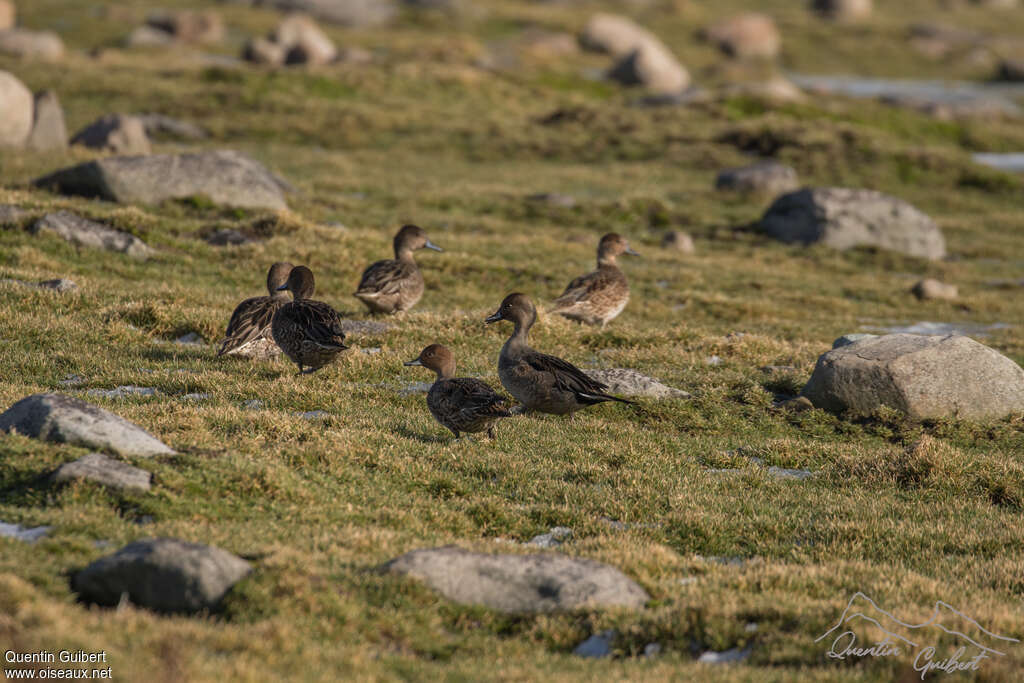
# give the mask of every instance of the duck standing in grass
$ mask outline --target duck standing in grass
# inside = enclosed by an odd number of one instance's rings
[[[277,262],[270,267],[267,276],[267,288],[270,295],[249,298],[240,303],[233,312],[225,333],[225,337],[217,355],[236,355],[248,358],[271,358],[280,354],[280,349],[274,341],[271,332],[271,322],[276,311],[288,302],[287,294],[277,290],[286,283],[293,267],[291,263]]]
[[[363,272],[357,291],[353,294],[364,303],[371,313],[393,313],[410,309],[421,299],[424,289],[424,279],[413,257],[413,251],[424,248],[442,251],[442,249],[430,241],[422,228],[414,225],[405,225],[396,235],[393,242],[395,258],[376,262],[371,265]]]
[[[638,255],[629,245],[626,239],[616,233],[608,233],[600,240],[597,252],[597,270],[578,277],[571,281],[563,292],[554,302],[550,312],[590,325],[601,325],[602,329],[623,310],[628,302],[630,293],[627,278],[616,262],[620,254]]]
[[[435,371],[437,376],[427,395],[427,406],[436,420],[454,433],[456,439],[460,438],[460,432],[476,433],[485,431],[490,439],[494,439],[493,426],[499,419],[512,416],[507,399],[496,392],[486,383],[476,378],[455,377],[455,360],[451,351],[443,345],[433,344],[423,349],[416,359],[406,362],[405,366],[422,366]]]
[[[514,324],[514,331],[502,348],[499,356],[498,373],[502,384],[508,392],[522,404],[521,413],[535,411],[557,415],[570,414],[585,407],[607,401],[615,401],[629,404],[634,403],[605,393],[607,385],[593,379],[569,362],[534,350],[528,344],[528,333],[536,318],[536,309],[528,297],[520,293],[512,293],[505,298],[496,312],[484,321],[489,324],[506,319]]]
[[[292,270],[286,282],[279,290],[290,290],[294,300],[281,306],[273,316],[271,328],[274,340],[286,355],[299,366],[299,374],[310,374],[331,362],[343,351],[348,348],[344,343],[344,336],[339,315],[331,306],[323,302],[311,300],[315,290],[314,274],[306,266],[298,266]]]

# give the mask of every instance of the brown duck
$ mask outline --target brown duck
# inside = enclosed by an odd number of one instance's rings
[[[562,294],[554,301],[550,312],[590,325],[605,325],[621,313],[630,298],[629,286],[625,275],[617,263],[617,257],[622,254],[638,255],[629,245],[626,239],[616,233],[608,233],[600,240],[597,252],[597,270],[578,277],[570,282]]]
[[[369,266],[364,272],[354,296],[361,300],[372,313],[392,313],[411,309],[421,299],[424,289],[424,280],[413,258],[413,251],[424,248],[442,251],[442,249],[430,241],[422,228],[414,225],[405,225],[396,235],[393,242],[395,258],[376,262]]]
[[[451,430],[458,440],[461,432],[474,433],[486,431],[489,438],[494,439],[493,426],[499,419],[512,416],[507,399],[494,391],[487,383],[475,378],[455,377],[455,358],[448,348],[439,344],[433,344],[423,349],[416,359],[406,362],[405,366],[422,366],[436,372],[437,378],[427,394],[427,405],[431,413],[440,424]]]
[[[343,351],[348,348],[344,343],[344,336],[339,315],[331,306],[323,302],[311,300],[315,290],[315,282],[312,272],[306,266],[298,266],[292,270],[286,282],[278,290],[291,290],[294,300],[281,306],[273,316],[271,328],[274,340],[286,355],[299,366],[299,374],[310,374],[331,362]]]
[[[225,333],[225,337],[218,353],[218,357],[226,354],[252,358],[270,358],[280,354],[280,349],[273,340],[271,329],[271,321],[277,310],[288,302],[287,293],[277,290],[286,283],[293,266],[285,262],[276,262],[270,268],[267,275],[267,288],[270,295],[249,298],[240,303],[233,312]]]
[[[514,332],[501,349],[498,364],[498,373],[502,384],[508,392],[522,404],[521,412],[535,411],[557,415],[570,414],[585,407],[606,401],[631,402],[605,393],[607,385],[593,379],[565,360],[536,351],[528,346],[528,333],[536,318],[536,310],[529,298],[520,293],[512,293],[505,298],[496,312],[484,321],[489,324],[502,320],[511,321],[514,325]]]

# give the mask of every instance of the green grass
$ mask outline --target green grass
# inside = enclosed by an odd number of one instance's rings
[[[53,489],[43,475],[87,451],[8,435],[0,440],[0,521],[55,528],[36,546],[0,539],[0,647],[106,650],[119,680],[555,679],[882,680],[916,675],[905,661],[834,662],[814,642],[858,589],[906,619],[925,619],[936,599],[950,602],[991,630],[1023,639],[1024,416],[987,423],[915,422],[887,412],[856,418],[778,410],[773,401],[797,393],[834,337],[868,326],[931,320],[1010,324],[983,341],[1024,363],[1024,298],[991,282],[1021,278],[1021,180],[971,165],[969,152],[1024,149],[1020,122],[941,122],[874,103],[816,97],[790,106],[739,99],[684,108],[644,109],[629,106],[636,94],[584,79],[580,72],[606,63],[592,54],[497,74],[474,66],[490,41],[507,39],[527,23],[574,32],[587,14],[562,3],[489,2],[458,20],[408,14],[386,30],[327,30],[338,43],[377,49],[375,64],[280,72],[203,65],[183,51],[131,53],[116,47],[132,22],[105,19],[81,2],[21,2],[24,24],[60,29],[72,50],[106,47],[96,59],[77,53],[56,66],[0,60],[34,89],[57,88],[73,131],[107,111],[156,111],[201,123],[213,134],[205,147],[243,149],[279,172],[298,189],[282,215],[224,209],[203,198],[134,208],[31,190],[31,179],[91,154],[4,153],[0,158],[0,204],[19,204],[37,215],[62,207],[134,233],[158,250],[145,264],[13,229],[0,231],[0,279],[73,278],[80,290],[65,295],[0,286],[0,408],[39,391],[84,392],[126,384],[156,387],[160,396],[97,401],[156,434],[181,454],[134,463],[155,473],[149,495],[116,495],[85,484]],[[575,419],[517,418],[499,424],[497,442],[454,443],[405,385],[430,379],[426,371],[401,366],[432,341],[453,347],[462,373],[496,382],[496,357],[507,330],[481,323],[508,291],[525,291],[543,305],[593,262],[596,239],[611,229],[625,234],[644,258],[625,262],[634,300],[604,332],[542,316],[533,344],[585,367],[632,367],[692,393],[693,399],[589,408]],[[260,292],[269,262],[307,263],[317,275],[318,295],[352,318],[367,317],[351,294],[365,265],[389,254],[392,235],[404,221],[422,225],[445,252],[419,255],[428,290],[419,306],[381,336],[352,337],[353,351],[313,376],[297,378],[288,364],[215,359],[215,346],[187,347],[167,342],[191,330],[216,343],[237,301]],[[515,545],[556,525],[574,529],[564,553],[612,563],[640,582],[653,598],[647,609],[513,617],[449,603],[419,584],[375,573],[375,566],[408,550],[451,543],[487,552],[521,552]],[[718,195],[710,188],[719,168],[744,163],[749,150],[769,151],[797,168],[804,183],[871,187],[905,198],[937,219],[953,257],[935,264],[867,249],[843,253],[778,245],[747,229],[769,200]],[[114,612],[77,604],[67,575],[132,539],[172,535],[252,557],[256,572],[237,587],[219,615],[169,618],[130,608]],[[797,2],[764,2],[785,31],[784,68],[805,72],[859,71],[879,76],[980,77],[967,66],[930,63],[905,45],[903,30],[935,4],[923,1],[882,8],[866,27],[843,29],[818,23]],[[715,84],[717,55],[693,37],[694,29],[743,5],[661,2],[636,15],[664,36],[701,82]],[[1024,18],[969,7],[943,12],[942,21],[1008,35],[1024,29]],[[224,54],[275,23],[275,13],[222,5],[230,30]],[[569,654],[582,639],[605,628],[617,628],[616,659],[592,663]],[[962,293],[958,302],[917,302],[907,291],[923,275],[955,282]],[[709,667],[694,660],[702,650],[749,646],[752,657],[740,667]],[[982,668],[982,680],[1013,680],[1023,666],[1020,646]],[[659,239],[667,229],[685,229],[696,237],[696,256],[662,250]],[[259,239],[241,247],[211,248],[201,238],[226,227]],[[817,473],[808,481],[776,481],[749,459]],[[527,203],[526,194],[571,193],[573,209]],[[118,3],[140,20],[146,2]],[[650,642],[662,643],[662,656],[639,657]],[[311,409],[330,413],[316,422],[295,416]],[[59,383],[73,373],[86,381],[71,390]],[[195,391],[212,395],[198,404],[179,398]],[[760,370],[769,365],[793,367],[780,375]],[[743,558],[738,567],[710,557]]]

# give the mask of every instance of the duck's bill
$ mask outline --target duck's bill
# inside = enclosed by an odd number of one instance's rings
[[[630,247],[626,247],[628,248],[625,251],[625,253],[631,255],[636,256],[640,256],[640,254]]]
[[[419,358],[412,360],[404,363],[405,366],[422,366],[422,363]]]
[[[499,310],[493,314],[489,316],[484,320],[485,324],[491,324],[499,321],[503,319]]]
[[[435,250],[439,252],[443,252],[443,249],[437,245],[432,242],[428,240],[425,244],[424,246],[429,249]]]

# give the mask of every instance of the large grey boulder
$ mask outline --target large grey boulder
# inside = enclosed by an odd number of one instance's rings
[[[114,414],[79,399],[57,393],[34,394],[17,402],[0,416],[0,432],[16,431],[25,436],[46,441],[65,443],[108,451],[124,456],[150,456],[174,454],[174,451],[140,427]]]
[[[35,95],[34,104],[33,126],[26,143],[28,148],[38,151],[47,151],[62,150],[68,148],[68,134],[63,111],[56,93],[51,90],[45,90]]]
[[[71,140],[71,145],[79,145],[109,153],[123,155],[149,155],[152,150],[143,122],[137,117],[119,114],[109,114],[104,116],[77,132]]]
[[[843,188],[807,188],[778,197],[761,218],[761,228],[767,235],[787,243],[822,244],[841,250],[862,246],[871,246],[894,251],[921,258],[936,260],[945,257],[945,240],[939,228],[931,218],[905,201],[875,191]]]
[[[950,417],[969,419],[999,418],[1009,414],[1024,413],[1024,371],[1015,362],[992,349],[964,336],[930,336],[903,334],[892,334],[864,339],[834,349],[820,357],[811,378],[801,393],[817,407],[830,411],[869,414],[884,405],[918,419]]]
[[[53,187],[65,194],[93,196],[124,203],[155,204],[165,200],[204,196],[221,205],[244,208],[281,210],[287,208],[284,196],[285,183],[253,159],[235,151],[221,150],[177,155],[124,156],[99,159],[61,170],[35,181],[36,186]]]
[[[642,608],[649,599],[647,592],[617,569],[591,560],[573,558],[555,553],[523,555],[475,553],[451,546],[414,551],[398,557],[385,565],[384,570],[409,576],[423,581],[449,599],[462,604],[480,604],[505,613],[546,612],[591,607],[617,607]]]
[[[32,94],[18,78],[6,71],[0,71],[0,147],[21,147],[25,144],[32,129],[34,107]]]
[[[50,232],[75,245],[123,253],[136,259],[146,259],[153,253],[152,249],[141,240],[133,235],[84,218],[64,210],[53,213],[46,214],[30,227],[30,232],[34,234]]]
[[[90,453],[75,461],[63,464],[51,475],[51,480],[56,483],[68,483],[76,481],[90,481],[112,489],[133,492],[145,492],[151,489],[152,473],[98,453]]]
[[[676,398],[689,398],[690,394],[686,392],[666,385],[633,369],[620,369],[590,370],[584,370],[588,376],[607,385],[607,391],[613,394],[627,397]]]
[[[233,586],[252,571],[248,562],[219,548],[167,538],[135,541],[111,555],[101,558],[75,574],[72,579],[72,587],[85,601],[107,606],[117,605],[124,594],[133,604],[163,613],[190,613],[216,609]]]
[[[22,28],[12,28],[5,30],[0,30],[0,54],[4,54],[25,59],[35,59],[47,61],[59,60],[64,54],[65,50],[64,45],[59,35],[51,31],[33,31]]]
[[[642,43],[614,64],[607,74],[609,78],[627,86],[641,86],[654,93],[661,94],[679,94],[690,85],[690,75],[671,52],[657,39]]]

